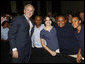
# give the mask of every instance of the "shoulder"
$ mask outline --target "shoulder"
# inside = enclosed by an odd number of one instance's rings
[[[84,24],[83,25],[82,23],[81,28],[84,29]]]
[[[40,38],[44,38],[45,34],[44,29],[40,31]]]
[[[43,24],[40,25],[45,27],[45,25]]]
[[[41,27],[44,28],[45,27],[44,24],[41,24]]]
[[[16,16],[16,17],[12,19],[11,23],[17,22],[15,23],[17,23],[22,21],[24,21],[22,20],[26,18],[22,15],[23,16]]]
[[[15,19],[24,19],[26,17],[23,15],[19,16],[16,16]]]
[[[53,30],[57,30],[56,29],[53,25]]]
[[[4,30],[2,26],[1,27],[1,32]]]
[[[43,28],[40,32],[40,34],[43,34],[45,32]]]
[[[9,30],[8,26],[7,29],[8,30]]]
[[[79,33],[84,32],[84,25],[81,25],[81,32]]]

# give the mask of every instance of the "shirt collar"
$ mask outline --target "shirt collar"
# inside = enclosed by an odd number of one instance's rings
[[[26,19],[26,20],[30,20],[26,17],[25,13],[24,15]]]
[[[36,27],[36,24],[35,27],[35,28],[39,29],[45,25],[41,24],[39,28]]]

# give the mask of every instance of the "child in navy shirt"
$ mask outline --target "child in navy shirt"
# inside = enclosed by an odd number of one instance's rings
[[[77,42],[78,42],[76,38],[74,36],[73,30],[70,25],[69,27],[68,25],[64,17],[65,16],[59,16],[57,20],[57,28],[56,26],[58,38],[60,50],[60,53],[67,55],[76,55],[78,53],[78,49],[79,45]]]
[[[79,63],[82,58],[84,55],[84,24],[81,24],[81,20],[78,19],[78,17],[73,17],[72,20],[72,25],[76,30],[75,31],[75,35],[77,38],[79,42],[79,46],[80,46],[77,57],[77,62]]]

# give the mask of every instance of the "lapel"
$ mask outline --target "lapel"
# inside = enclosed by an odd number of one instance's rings
[[[28,26],[30,27],[29,22],[28,24],[27,20],[23,14],[22,16],[24,21],[22,22],[26,25],[25,26],[29,27]]]
[[[26,27],[30,27],[29,22],[28,24],[27,20],[24,15],[22,15],[24,22],[24,23]],[[33,27],[31,31],[31,37],[34,31],[34,27],[35,25],[32,19],[30,19],[31,23],[32,21]]]
[[[25,23],[29,24],[27,21],[26,17],[23,15],[23,16]],[[31,17],[30,20],[33,26],[35,25],[33,20],[32,19]]]
[[[34,27],[34,25],[35,25],[33,20],[32,19],[31,17],[30,20]]]
[[[34,25],[31,31],[31,37],[33,34],[35,25]]]

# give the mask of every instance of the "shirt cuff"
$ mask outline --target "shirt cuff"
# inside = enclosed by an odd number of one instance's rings
[[[17,49],[18,48],[13,48],[12,51],[16,51]]]
[[[56,53],[60,53],[60,50],[58,49],[57,48]]]

